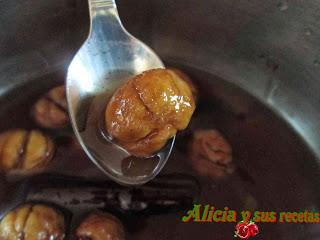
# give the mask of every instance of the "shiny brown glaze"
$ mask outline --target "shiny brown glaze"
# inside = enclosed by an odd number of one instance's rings
[[[121,223],[117,218],[110,214],[99,212],[97,213],[93,213],[86,218],[79,226],[76,231],[76,238],[79,240],[125,240],[125,235],[123,227]]]
[[[110,135],[132,154],[138,156],[149,156],[164,146],[168,139],[174,136],[178,130],[182,130],[187,127],[195,108],[195,101],[190,88],[188,84],[172,71],[163,69],[156,69],[147,71],[131,79],[116,91],[106,108],[105,117],[106,128]]]
[[[196,102],[199,96],[199,92],[198,88],[192,79],[184,72],[179,69],[171,67],[168,69],[174,72],[183,80],[188,84],[192,92],[193,96],[195,100]]]
[[[1,220],[0,225],[0,239],[7,240],[60,240],[64,239],[65,233],[65,224],[63,215],[54,209],[50,207],[44,205],[36,204],[38,205],[27,204],[11,211]]]
[[[4,171],[19,170],[23,170],[25,171],[45,168],[53,158],[55,150],[55,146],[53,142],[50,137],[37,130],[31,130],[31,131],[19,129],[15,129],[13,130],[9,130],[0,134],[0,169]]]

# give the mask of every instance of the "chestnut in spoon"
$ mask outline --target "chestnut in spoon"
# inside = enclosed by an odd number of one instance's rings
[[[91,25],[89,35],[87,39],[73,59],[68,69],[66,87],[68,107],[72,125],[76,136],[85,152],[94,163],[110,178],[119,183],[129,185],[137,185],[146,183],[155,177],[164,166],[170,155],[174,142],[174,136],[160,151],[150,158],[141,158],[131,157],[127,151],[111,141],[101,127],[100,128],[104,109],[115,90],[129,78],[146,70],[165,67],[160,59],[150,48],[127,32],[124,28],[119,17],[116,5],[115,0],[89,0],[89,5]]]

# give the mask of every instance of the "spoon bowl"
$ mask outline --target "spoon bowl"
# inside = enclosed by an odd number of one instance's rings
[[[89,36],[73,59],[68,69],[66,87],[69,113],[74,132],[82,147],[91,160],[109,177],[119,183],[129,185],[138,185],[146,183],[152,179],[158,174],[165,164],[171,152],[175,138],[170,139],[165,147],[156,154],[148,158],[138,158],[131,156],[127,151],[111,141],[104,129],[104,119],[103,114],[108,102],[115,90],[129,78],[146,70],[157,68],[164,68],[162,61],[150,48],[127,32],[121,23],[118,13],[115,0],[89,0],[90,19],[91,23]]]

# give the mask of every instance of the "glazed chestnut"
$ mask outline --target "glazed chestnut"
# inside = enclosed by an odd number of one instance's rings
[[[145,157],[151,155],[163,147],[169,139],[175,135],[177,131],[185,129],[188,125],[195,108],[195,102],[190,86],[173,71],[164,69],[153,69],[136,76],[128,81],[116,91],[108,104],[105,113],[105,126],[110,136],[133,155]]]
[[[39,204],[35,205],[31,204],[27,204],[11,211],[1,220],[0,225],[0,239],[7,240],[15,240],[19,239],[28,240],[60,240],[64,239],[65,233],[65,221],[63,215],[58,211],[52,208],[45,205]]]
[[[232,173],[235,169],[232,160],[232,150],[230,145],[220,133],[216,130],[210,129],[212,130],[198,130],[194,132],[192,141],[190,149],[191,164],[198,173],[203,176],[208,176],[214,178],[220,178]]]
[[[179,69],[171,67],[167,69],[174,71],[182,80],[183,80],[188,84],[190,88],[195,99],[196,101],[198,97],[198,89],[195,84],[189,76],[184,72]]]
[[[52,140],[48,136],[37,130],[31,130],[31,131],[19,129],[15,129],[13,130],[9,130],[5,132],[0,134],[0,169],[4,171],[19,170],[26,171],[39,169],[43,169],[49,164],[52,159],[54,155],[55,150],[55,146]]]
[[[86,218],[79,226],[76,231],[76,239],[81,240],[125,240],[125,235],[123,227],[121,223],[117,218],[110,214],[106,213],[99,212],[97,213],[93,213]]]
[[[32,115],[37,124],[38,124],[42,127],[52,129],[57,129],[65,127],[69,123],[69,119],[67,109],[67,104],[65,92],[65,85],[59,86],[52,89],[46,94],[37,101],[34,106],[32,111]]]

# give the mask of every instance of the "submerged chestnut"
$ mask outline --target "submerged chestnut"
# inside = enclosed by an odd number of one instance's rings
[[[117,90],[108,104],[105,113],[105,126],[109,134],[122,146],[133,155],[145,157],[151,155],[161,149],[166,143],[171,138],[175,135],[177,131],[185,129],[188,125],[195,108],[195,101],[189,85],[177,74],[173,71],[164,69],[155,69],[144,72],[132,78]]]
[[[30,240],[60,240],[64,239],[65,235],[65,221],[63,215],[57,210],[42,204],[27,204],[11,211],[1,220],[0,225],[0,239],[9,240],[15,240],[19,239]]]
[[[220,178],[232,173],[235,168],[232,159],[232,149],[230,145],[222,135],[218,131],[213,129],[207,130],[198,130],[194,132],[190,150],[191,164],[198,173],[203,176],[208,176],[212,178]]]
[[[67,104],[65,90],[65,85],[59,86],[52,89],[46,94],[37,101],[34,106],[32,111],[32,115],[37,124],[38,124],[42,127],[52,129],[56,129],[65,127],[69,123],[69,119],[67,109]]]
[[[4,171],[19,170],[28,170],[43,169],[49,164],[52,159],[54,155],[55,150],[55,146],[52,140],[48,136],[37,130],[31,130],[31,131],[19,129],[15,129],[13,130],[9,130],[5,132],[0,134],[0,169]]]
[[[76,231],[76,239],[81,240],[125,240],[125,235],[123,227],[121,223],[117,218],[112,215],[107,213],[97,212],[98,213],[93,213],[86,218],[79,226]]]

